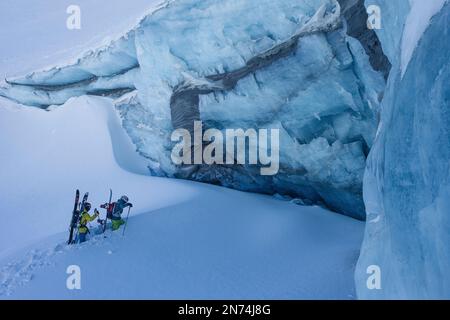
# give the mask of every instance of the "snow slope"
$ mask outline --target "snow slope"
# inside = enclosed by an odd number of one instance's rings
[[[151,8],[160,1],[156,0],[133,0],[131,6],[129,1],[117,0],[79,0],[75,2],[70,0],[1,0],[0,5],[0,55],[0,79],[17,75],[73,59],[82,54],[88,48],[110,41],[111,37],[128,29]],[[66,12],[67,8],[74,4],[81,8],[81,30],[69,30],[66,26],[66,19],[70,16]]]
[[[20,106],[4,99],[0,100],[0,150],[9,150],[0,154],[0,181],[0,202],[2,206],[2,223],[0,227],[0,298],[70,298],[335,298],[354,298],[353,272],[362,238],[363,224],[353,219],[332,213],[317,207],[303,207],[271,197],[245,193],[197,183],[137,175],[143,168],[136,153],[123,152],[132,146],[121,128],[111,100],[104,98],[82,96],[68,101],[64,106],[48,111]],[[69,247],[65,245],[75,187],[91,192],[91,201],[95,206],[106,200],[108,188],[112,187],[116,195],[128,193],[135,205],[134,214],[130,219],[125,237],[118,233],[95,237],[85,244]],[[79,292],[66,290],[67,266],[80,265],[82,273],[82,288]]]

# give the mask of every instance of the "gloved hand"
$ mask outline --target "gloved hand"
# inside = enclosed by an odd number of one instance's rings
[[[129,207],[132,208],[133,206],[133,204],[131,203],[129,203]]]
[[[95,207],[94,212],[96,216],[99,216],[99,212]]]

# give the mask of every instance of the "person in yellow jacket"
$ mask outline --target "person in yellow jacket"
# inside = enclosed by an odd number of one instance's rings
[[[86,237],[89,232],[89,228],[87,226],[88,223],[95,220],[99,215],[99,213],[97,209],[96,208],[94,214],[92,217],[89,213],[90,208],[91,210],[91,204],[89,203],[85,203],[83,212],[81,213],[79,225],[78,229],[79,237],[79,243],[82,243],[86,241]]]

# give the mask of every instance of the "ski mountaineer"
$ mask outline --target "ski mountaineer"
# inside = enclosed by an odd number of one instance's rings
[[[121,225],[125,224],[125,222],[121,217],[123,210],[127,207],[133,208],[131,207],[133,207],[132,203],[129,202],[129,198],[128,197],[124,195],[118,201],[113,204],[114,205],[112,213],[111,222],[112,220],[112,230],[114,231],[119,229]]]
[[[79,243],[82,243],[86,241],[86,239],[87,233],[91,233],[90,232],[87,226],[88,223],[95,220],[99,215],[99,213],[97,209],[94,210],[94,214],[92,217],[89,213],[90,208],[91,210],[91,204],[89,203],[85,203],[83,212],[81,214],[78,230],[79,236]]]

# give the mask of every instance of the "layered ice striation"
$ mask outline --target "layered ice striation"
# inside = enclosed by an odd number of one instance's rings
[[[124,36],[105,47],[89,52],[73,64],[33,73],[19,79],[10,79],[7,87],[0,89],[0,94],[25,104],[42,107],[63,103],[70,97],[85,94],[105,95],[116,99],[116,106],[123,118],[123,125],[135,144],[139,153],[148,159],[150,173],[155,175],[177,177],[218,184],[242,190],[272,194],[278,193],[304,199],[305,204],[321,203],[336,211],[361,219],[366,217],[362,197],[362,179],[367,155],[372,145],[377,126],[378,107],[385,85],[382,72],[374,71],[364,48],[359,41],[347,35],[347,23],[342,16],[339,4],[334,0],[224,0],[181,0],[165,2]],[[170,157],[174,143],[169,139],[175,128],[191,129],[195,120],[203,120],[204,129],[267,129],[276,128],[280,130],[280,172],[274,176],[261,176],[259,167],[251,165],[175,166]]]
[[[364,197],[367,210],[366,234],[356,272],[357,297],[365,299],[450,299],[450,96],[450,24],[450,2],[438,0],[428,1],[387,1],[377,0],[369,3],[379,3],[381,10],[385,13],[380,38],[393,66],[382,105],[381,122],[378,135],[369,157],[364,182]],[[382,287],[371,291],[367,285],[367,269],[373,265],[380,266]],[[413,42],[405,46],[405,38],[412,33],[407,28],[422,26],[427,26],[424,33]],[[413,49],[411,59],[407,65],[402,63],[403,51]],[[421,10],[410,9],[410,4],[428,6]],[[436,14],[432,17],[429,8],[434,8]]]

